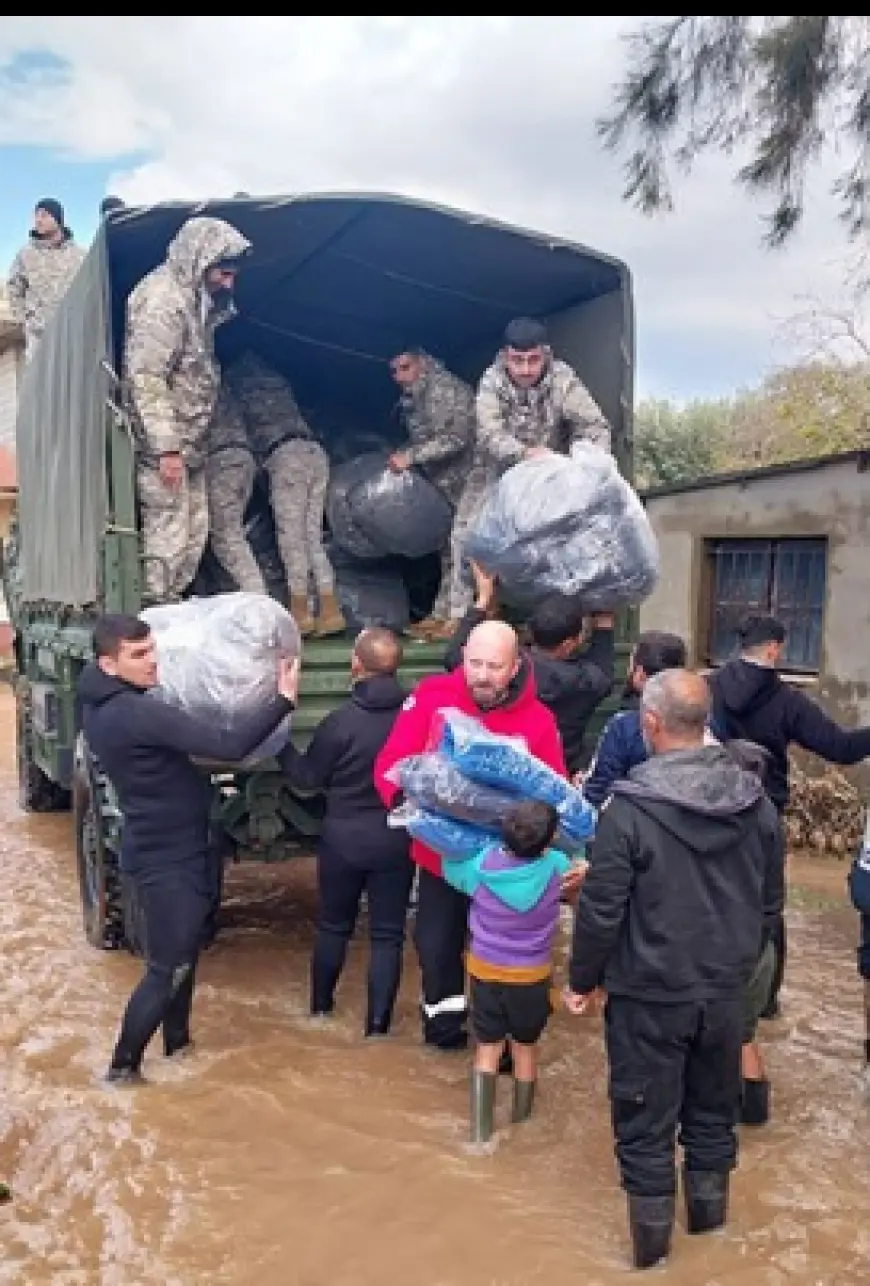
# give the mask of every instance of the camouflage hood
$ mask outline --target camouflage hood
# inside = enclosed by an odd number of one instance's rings
[[[233,226],[226,221],[210,217],[196,217],[186,221],[169,245],[165,262],[175,278],[183,285],[196,291],[201,288],[206,271],[219,262],[238,258],[251,249],[251,243]]]

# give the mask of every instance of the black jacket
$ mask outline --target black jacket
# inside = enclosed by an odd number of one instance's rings
[[[136,874],[148,874],[194,861],[208,854],[211,789],[207,774],[192,762],[190,756],[227,763],[239,763],[260,745],[293,709],[292,703],[280,696],[230,730],[212,724],[169,705],[149,693],[104,673],[98,666],[89,663],[80,676],[77,695],[84,734],[101,767],[115,787],[124,819],[121,861],[123,870]]]
[[[614,680],[614,633],[612,629],[595,629],[587,648],[568,659],[557,659],[532,646],[527,653],[532,666],[538,699],[554,714],[563,744],[568,771],[572,776],[586,764],[584,754],[586,728],[595,710],[610,693]],[[485,613],[472,607],[464,616],[445,653],[445,668],[451,670],[461,663],[461,653],[471,631],[486,618]]]
[[[654,1003],[703,1000],[739,994],[749,981],[765,939],[783,904],[783,856],[779,820],[757,777],[742,771],[719,745],[655,756],[633,769],[628,780],[615,783],[611,799],[601,813],[589,870],[578,899],[570,973],[570,987],[581,994],[603,985],[607,992]]]
[[[870,728],[846,730],[829,718],[816,703],[801,691],[786,684],[775,670],[739,658],[728,663],[710,677],[713,705],[712,730],[722,741],[743,738],[756,742],[769,751],[772,757],[767,780],[768,793],[780,812],[787,806],[789,795],[788,747],[794,743],[830,762],[843,765],[855,764],[870,755]]]
[[[349,700],[320,723],[305,754],[288,745],[279,758],[290,782],[300,789],[326,791],[326,811],[319,844],[336,852],[350,864],[370,868],[408,861],[409,839],[406,830],[387,827],[387,811],[374,785],[374,763],[389,735],[407,694],[393,676],[377,676],[356,682]]]

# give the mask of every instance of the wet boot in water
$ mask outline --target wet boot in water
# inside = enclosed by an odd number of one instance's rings
[[[497,1079],[496,1074],[475,1070],[471,1070],[470,1139],[472,1144],[487,1143],[494,1133],[494,1114]]]
[[[536,1082],[514,1079],[513,1086],[512,1121],[515,1124],[527,1121],[532,1114],[536,1090]]]
[[[318,637],[327,637],[341,634],[345,632],[347,624],[335,594],[331,592],[321,592],[319,613],[314,622],[314,634]]]
[[[628,1202],[634,1266],[640,1270],[654,1267],[669,1255],[675,1217],[676,1197],[672,1194],[664,1196],[647,1196],[629,1195]]]
[[[684,1170],[683,1175],[687,1214],[687,1229],[690,1234],[701,1234],[716,1230],[726,1223],[729,1180],[729,1174],[701,1171]]]
[[[767,1123],[770,1117],[770,1102],[771,1090],[770,1083],[767,1079],[757,1080],[744,1079],[742,1091],[741,1112],[741,1122],[746,1125],[753,1126],[760,1126]]]

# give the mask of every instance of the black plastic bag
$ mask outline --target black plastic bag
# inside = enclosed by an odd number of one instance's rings
[[[401,573],[387,562],[357,562],[344,551],[331,544],[327,551],[335,573],[337,597],[349,628],[356,631],[373,626],[383,626],[399,634],[408,627],[411,613],[408,590]]]
[[[394,471],[389,468],[387,452],[369,452],[335,467],[332,471],[326,504],[327,521],[335,541],[354,556],[365,559],[389,556],[421,558],[442,548],[449,538],[453,513],[450,504],[430,482],[414,470]]]
[[[532,608],[542,599],[555,593],[570,597],[578,596],[589,611],[607,611],[623,605],[635,605],[647,598],[657,584],[659,565],[657,541],[640,500],[608,453],[584,443],[576,444],[569,457],[553,454],[519,463],[508,470],[490,491],[462,553],[465,559],[473,559],[498,578],[506,599],[519,607]]]

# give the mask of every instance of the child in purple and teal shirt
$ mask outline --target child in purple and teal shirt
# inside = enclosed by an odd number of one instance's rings
[[[484,1143],[492,1137],[498,1070],[506,1039],[511,1041],[514,1074],[512,1121],[523,1122],[531,1115],[537,1078],[538,1044],[551,1014],[552,948],[558,924],[562,879],[574,865],[564,854],[550,847],[558,827],[558,814],[550,805],[531,800],[518,803],[502,821],[502,843],[487,845],[468,858],[443,859],[444,880],[470,896],[470,943],[466,964],[470,985],[471,1022],[476,1044],[471,1086],[471,1142]]]

